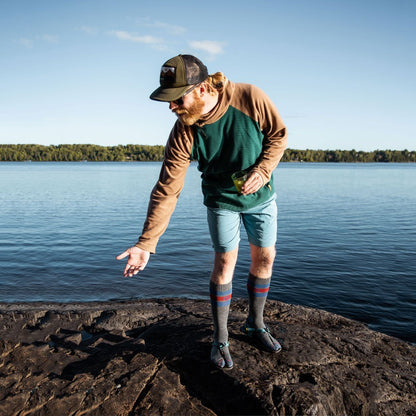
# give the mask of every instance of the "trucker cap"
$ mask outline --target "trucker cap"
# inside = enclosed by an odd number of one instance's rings
[[[150,96],[151,100],[170,102],[178,99],[183,96],[190,86],[201,83],[208,78],[208,71],[206,66],[197,58],[191,55],[178,55],[165,62],[162,66],[160,74],[160,87],[155,90]]]

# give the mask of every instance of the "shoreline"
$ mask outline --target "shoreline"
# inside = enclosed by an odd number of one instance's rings
[[[103,300],[81,301],[34,301],[0,302],[0,316],[3,311],[34,310],[41,310],[47,308],[67,310],[78,309],[103,308],[110,309],[116,305],[118,307],[126,307],[129,305],[142,302],[168,302],[174,300],[179,300],[205,302],[209,301],[209,297],[166,296],[155,298],[137,298],[121,299]],[[395,338],[416,347],[416,342],[409,340],[404,336],[402,337],[384,332],[380,330],[372,328],[370,324],[362,320],[347,316],[338,312],[306,305],[294,303],[288,303],[269,298],[266,302],[276,302],[302,308],[312,309],[341,317],[361,324],[365,326],[370,330],[376,332]],[[243,302],[247,302],[247,299],[243,297],[235,297],[232,301]],[[267,303],[265,308],[267,311]]]
[[[0,414],[15,415],[27,412],[38,414],[136,415],[219,414],[316,414],[411,415],[416,402],[416,347],[402,340],[371,330],[364,324],[326,311],[269,300],[265,313],[265,321],[282,344],[283,350],[278,355],[260,351],[239,329],[247,315],[247,300],[235,299],[229,318],[230,350],[236,366],[226,373],[209,367],[209,354],[212,332],[209,301],[180,298],[131,300],[69,303],[42,302],[0,303],[0,402]]]

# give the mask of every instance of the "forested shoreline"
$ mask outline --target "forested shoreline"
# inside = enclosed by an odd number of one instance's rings
[[[51,145],[47,146],[34,144],[18,144],[14,145],[2,144],[0,148],[0,161],[159,161],[163,160],[164,146],[158,145],[134,145],[102,146],[91,144],[73,144]],[[299,150],[290,148],[285,151],[282,162],[335,162],[352,163],[356,162],[363,163],[386,162],[404,163],[409,162],[416,162],[416,151],[400,150],[376,150],[368,152],[352,150]]]

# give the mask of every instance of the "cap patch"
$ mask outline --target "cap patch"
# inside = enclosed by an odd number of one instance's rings
[[[167,85],[175,83],[176,77],[176,67],[170,66],[162,66],[160,76],[160,81],[161,85]]]

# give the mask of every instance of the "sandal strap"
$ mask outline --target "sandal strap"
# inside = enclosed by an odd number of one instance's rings
[[[266,333],[270,334],[270,329],[266,326],[263,328],[256,328],[250,327],[247,323],[242,327],[243,331],[244,331],[250,335],[252,335],[255,333]]]
[[[229,343],[228,341],[226,342],[217,342],[215,341],[211,344],[214,346],[220,349],[221,350],[226,347],[229,347]]]

